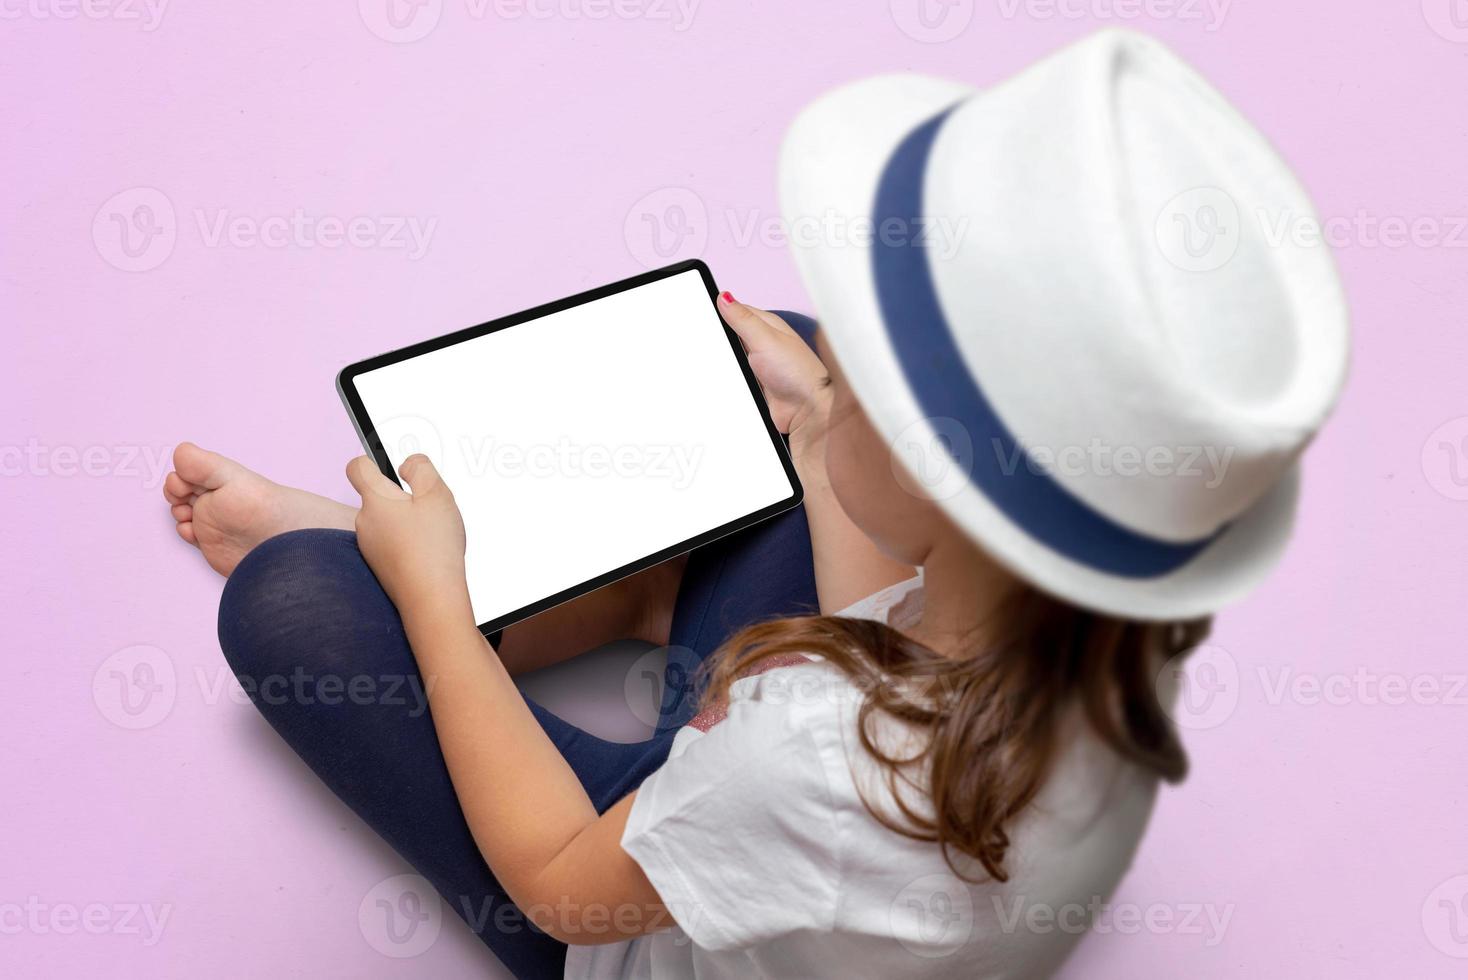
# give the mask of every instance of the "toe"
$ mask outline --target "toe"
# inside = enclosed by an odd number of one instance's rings
[[[185,521],[177,524],[176,527],[177,532],[182,539],[191,545],[197,546],[198,542],[195,533],[192,521]]]
[[[170,504],[176,504],[190,501],[198,492],[197,488],[185,480],[176,472],[170,472],[165,479],[163,486],[163,494]]]
[[[175,448],[173,459],[176,471],[183,482],[207,489],[217,489],[241,467],[223,455],[205,450],[190,442],[182,442]]]
[[[180,503],[172,506],[171,511],[173,518],[180,523],[191,523],[193,519],[193,506],[189,503]]]

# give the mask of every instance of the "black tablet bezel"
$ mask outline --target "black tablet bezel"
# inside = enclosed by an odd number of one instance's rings
[[[603,574],[478,626],[486,636],[551,608],[799,506],[804,492],[785,442],[774,423],[760,387],[737,335],[725,324],[717,309],[718,290],[708,266],[696,259],[684,261],[389,352],[348,365],[337,374],[336,387],[362,443],[384,474],[401,486],[355,385],[358,375],[661,280],[692,271],[699,272],[724,332],[792,488],[791,496],[772,505]]]

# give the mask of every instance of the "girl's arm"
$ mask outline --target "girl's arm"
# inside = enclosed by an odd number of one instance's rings
[[[635,792],[599,817],[578,779],[532,715],[501,662],[475,626],[464,573],[465,530],[455,501],[428,458],[411,456],[399,471],[414,491],[410,495],[384,476],[367,456],[352,460],[347,475],[364,500],[356,521],[359,548],[400,613],[427,689],[433,722],[460,805],[483,856],[511,898],[539,928],[563,942],[581,944],[613,942],[665,928],[673,922],[654,888],[620,843]],[[845,515],[825,478],[824,443],[829,401],[826,370],[804,341],[778,317],[735,302],[726,293],[720,310],[748,349],[751,366],[763,385],[778,427],[790,435],[792,453],[804,485],[821,610],[828,613],[912,574],[911,568],[884,557]]]
[[[813,561],[821,614],[830,614],[888,586],[912,577],[916,569],[885,556],[846,514],[831,489],[825,462],[825,445],[830,406],[829,376],[821,361],[800,336],[778,316],[736,301],[726,292],[718,303],[723,316],[745,345],[751,367],[761,383],[778,429],[789,434],[791,454],[805,491],[805,507],[810,531]]]
[[[464,530],[453,496],[427,458],[416,454],[399,471],[413,489],[411,496],[385,477],[367,456],[352,460],[347,475],[364,500],[357,518],[358,546],[401,615],[427,691],[433,723],[461,808],[484,858],[513,901],[543,931],[564,942],[584,945],[618,941],[672,925],[665,906],[637,864],[621,849],[620,841],[634,793],[600,817],[572,770],[539,725],[501,663],[475,626],[464,574]]]

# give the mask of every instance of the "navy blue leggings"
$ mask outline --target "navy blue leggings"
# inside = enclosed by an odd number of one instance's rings
[[[422,693],[423,684],[397,612],[360,554],[353,532],[316,529],[286,533],[262,543],[243,559],[225,585],[219,613],[219,641],[230,666],[265,718],[321,779],[424,877],[517,977],[560,977],[566,947],[535,929],[512,905],[482,858],[460,810]],[[666,760],[673,734],[692,715],[696,694],[689,683],[699,663],[736,630],[761,620],[816,612],[817,602],[805,513],[797,509],[691,553],[676,602],[660,723],[654,738],[635,744],[614,743],[592,736],[531,702],[535,716],[576,773],[600,813],[634,789]],[[807,317],[782,314],[810,342],[815,326]]]

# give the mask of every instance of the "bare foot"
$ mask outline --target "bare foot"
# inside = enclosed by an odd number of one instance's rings
[[[171,506],[178,533],[185,541],[199,548],[212,568],[227,577],[248,552],[267,538],[292,530],[317,527],[354,530],[356,509],[325,497],[275,483],[224,456],[185,442],[174,448],[174,472],[168,473],[163,486],[164,495]]]

